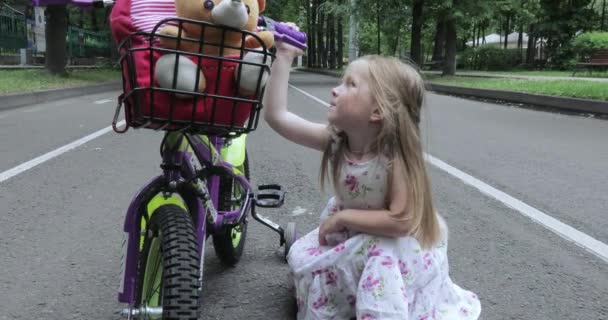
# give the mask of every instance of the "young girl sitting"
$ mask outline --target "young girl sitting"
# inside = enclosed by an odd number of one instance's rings
[[[302,51],[279,42],[265,96],[265,119],[274,130],[291,141],[323,152],[321,174],[323,178],[329,176],[335,192],[324,210],[320,227],[295,242],[288,255],[288,262],[294,277],[298,308],[298,319],[420,319],[477,319],[482,308],[476,295],[457,286],[449,278],[447,251],[447,227],[434,208],[420,140],[419,122],[425,90],[422,78],[414,68],[393,58],[374,56],[360,58],[349,65],[340,85],[333,89],[328,115],[329,125],[310,122],[287,110],[287,91],[291,63]]]

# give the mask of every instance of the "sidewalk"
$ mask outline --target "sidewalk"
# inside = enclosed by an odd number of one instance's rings
[[[495,100],[496,101],[505,101],[517,103],[524,105],[541,107],[547,109],[555,111],[565,111],[581,113],[591,113],[603,115],[608,115],[608,102],[600,100],[595,100],[546,95],[534,94],[512,91],[482,89],[438,84],[428,81],[427,84],[427,89],[436,93],[466,97],[472,97]],[[337,77],[342,77],[341,73],[333,70],[319,69],[310,69],[303,67],[293,69],[296,71],[317,73]],[[600,82],[608,81],[608,79],[585,78],[587,79],[600,80]],[[555,77],[545,77],[550,79]]]
[[[488,72],[476,71],[457,71],[456,76],[480,77],[495,78],[509,78],[514,79],[537,80],[565,80],[574,81],[581,80],[586,81],[603,82],[608,83],[608,78],[577,77],[555,76],[534,76],[530,75],[508,74],[501,74]],[[440,75],[443,73],[440,71],[423,71],[424,74],[435,75]]]

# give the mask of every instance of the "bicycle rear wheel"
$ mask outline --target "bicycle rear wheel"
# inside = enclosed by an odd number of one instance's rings
[[[246,215],[240,222],[234,225],[223,226],[218,232],[213,235],[213,243],[216,254],[223,264],[229,266],[234,266],[241,258],[244,248],[247,231]],[[220,180],[219,203],[218,210],[223,211],[236,210],[240,208],[244,205],[244,197],[248,191],[243,189],[241,185],[231,176],[222,176]],[[248,156],[246,152],[243,165],[238,168],[245,176],[249,181],[249,171]]]
[[[143,249],[141,253],[139,267],[139,281],[137,285],[137,308],[145,312],[150,312],[143,319],[150,318],[168,320],[197,320],[200,314],[200,292],[199,275],[200,259],[197,247],[197,243],[191,218],[184,209],[176,205],[163,205],[154,211],[145,232]],[[162,317],[158,317],[158,311],[162,306]]]

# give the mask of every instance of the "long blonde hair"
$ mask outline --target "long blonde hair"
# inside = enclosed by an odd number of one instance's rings
[[[420,74],[414,67],[395,58],[371,55],[358,58],[368,63],[369,70],[369,83],[370,93],[383,118],[380,132],[373,144],[373,152],[386,152],[392,163],[398,162],[403,170],[403,178],[407,185],[407,209],[405,214],[392,217],[408,224],[409,235],[414,236],[419,242],[423,248],[429,248],[439,240],[440,236],[439,221],[433,205],[430,183],[425,166],[419,126],[421,111],[425,94],[424,82]],[[331,170],[331,181],[335,190],[338,184],[339,175],[347,142],[347,138],[344,132],[340,132],[337,128],[330,126],[333,137],[326,145],[322,160],[320,173],[322,187]],[[389,187],[393,183],[389,180]]]

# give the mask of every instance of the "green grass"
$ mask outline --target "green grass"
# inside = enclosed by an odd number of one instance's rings
[[[463,70],[457,70],[457,72],[480,72],[484,73],[501,75],[502,74],[522,75],[531,76],[543,76],[566,77],[572,77],[572,71],[548,70],[522,70],[500,71],[485,71]],[[577,71],[575,78],[580,77],[608,78],[608,71],[601,71],[595,70],[590,73],[589,71],[582,69],[579,71]]]
[[[24,92],[29,92],[47,89],[54,89],[76,87],[117,80],[121,80],[120,71],[113,69],[86,69],[70,70],[66,77],[50,75],[45,69],[29,69],[27,70],[0,70],[0,94],[4,94]]]
[[[608,83],[604,82],[597,82],[581,80],[531,80],[513,79],[495,78],[457,77],[444,77],[432,75],[424,77],[433,83],[475,88],[522,92],[547,95],[571,97],[608,101]]]

